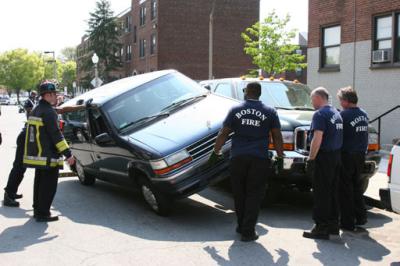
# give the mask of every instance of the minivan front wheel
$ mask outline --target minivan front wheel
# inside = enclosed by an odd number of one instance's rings
[[[79,161],[77,159],[76,162],[76,170],[80,183],[84,185],[89,186],[93,185],[95,182],[95,177],[92,176],[86,173],[83,167]]]
[[[166,216],[170,214],[171,209],[172,201],[170,198],[163,194],[158,191],[148,180],[142,179],[140,183],[140,190],[143,197],[145,201],[152,210],[156,213],[161,216]]]

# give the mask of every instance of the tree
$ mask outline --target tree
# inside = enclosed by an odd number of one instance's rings
[[[9,95],[14,91],[19,99],[19,94],[22,89],[30,91],[37,86],[38,82],[43,78],[44,72],[43,62],[40,56],[36,53],[28,53],[28,51],[24,49],[18,49],[6,52],[0,55],[0,84],[4,85],[8,89]]]
[[[61,65],[62,71],[62,72],[59,85],[60,89],[67,87],[70,92],[72,92],[73,83],[76,79],[76,62],[72,61],[69,61]]]
[[[99,59],[98,67],[100,76],[102,76],[104,82],[109,82],[115,79],[112,75],[112,71],[115,70],[121,66],[120,57],[119,59],[118,53],[122,47],[119,41],[119,34],[117,21],[110,6],[110,2],[107,0],[99,0],[96,4],[96,10],[92,13],[90,13],[90,17],[88,24],[89,28],[87,32],[89,36],[92,51],[98,55]]]
[[[273,10],[262,23],[258,22],[245,30],[241,35],[245,43],[244,52],[252,57],[253,63],[269,75],[274,75],[283,73],[287,71],[294,71],[299,68],[304,68],[308,65],[304,61],[306,56],[295,53],[299,48],[299,46],[291,43],[298,31],[293,29],[288,31],[287,32],[286,27],[291,18],[288,14],[284,19],[280,19]],[[250,73],[254,74],[256,70],[251,70]]]
[[[59,59],[66,62],[69,61],[76,61],[77,59],[76,48],[74,47],[66,47],[61,50],[61,55]]]

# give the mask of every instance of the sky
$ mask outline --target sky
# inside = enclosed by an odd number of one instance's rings
[[[0,52],[18,48],[25,48],[31,51],[56,51],[57,54],[62,48],[72,46],[77,46],[80,42],[82,36],[87,29],[87,21],[89,17],[89,12],[93,11],[95,7],[95,0],[0,0]],[[296,28],[301,32],[307,31],[308,9],[308,0],[260,0],[260,9],[262,17],[275,9],[279,15],[283,16],[289,13],[292,18],[289,28]],[[112,8],[116,15],[130,6],[131,0],[110,0]]]

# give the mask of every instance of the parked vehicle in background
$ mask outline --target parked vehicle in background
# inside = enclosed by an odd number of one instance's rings
[[[187,77],[176,71],[170,70],[149,73],[119,80],[85,93],[61,105],[68,106],[79,104],[86,104],[86,110],[63,114],[61,124],[65,136],[77,160],[76,169],[80,182],[85,185],[91,185],[98,179],[113,183],[128,188],[135,188],[139,190],[152,210],[161,215],[168,214],[173,200],[188,196],[203,189],[209,184],[215,182],[228,176],[228,161],[231,142],[227,142],[223,149],[226,158],[213,166],[208,163],[217,135],[225,117],[232,106],[239,103],[235,100],[212,94]]]
[[[286,158],[284,158],[284,169],[280,171],[275,170],[269,181],[269,189],[266,194],[270,196],[279,194],[279,189],[282,185],[291,186],[295,186],[301,190],[309,191],[311,187],[311,178],[306,174],[305,167],[306,159],[309,153],[310,143],[308,136],[314,109],[311,104],[310,97],[311,92],[307,85],[299,83],[298,81],[289,81],[281,79],[249,78],[244,77],[240,78],[232,78],[200,81],[200,84],[214,93],[230,98],[244,100],[243,88],[250,82],[258,81],[262,87],[262,94],[260,99],[264,104],[276,108],[281,122],[283,139]],[[377,172],[381,157],[379,153],[378,136],[377,131],[371,127],[369,129],[369,144],[368,153],[363,175],[364,179],[364,192],[368,186],[369,178]],[[275,155],[273,143],[271,141],[270,148],[274,157]]]
[[[18,104],[18,100],[17,97],[11,97],[10,100],[10,105],[17,105]]]
[[[0,105],[10,105],[10,97],[7,95],[4,95],[0,96]]]
[[[388,188],[380,189],[380,195],[381,201],[387,209],[392,210],[400,214],[400,141],[392,148],[389,159],[387,174],[389,179],[388,184]]]

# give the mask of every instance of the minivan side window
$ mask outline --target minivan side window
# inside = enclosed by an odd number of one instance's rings
[[[228,97],[233,98],[232,89],[231,84],[227,83],[220,83],[222,84],[218,84],[215,90],[215,93],[221,95]]]
[[[90,116],[90,126],[93,138],[103,133],[108,133],[108,130],[103,118],[99,110],[97,109],[92,109],[91,108],[89,118]]]
[[[68,121],[72,121],[76,122],[85,123],[86,121],[86,111],[84,110],[79,110],[79,111],[67,113],[64,114],[65,119]]]

